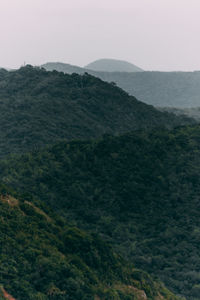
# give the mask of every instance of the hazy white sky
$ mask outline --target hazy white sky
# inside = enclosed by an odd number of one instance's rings
[[[82,66],[94,60],[101,58],[114,58],[127,60],[147,70],[200,70],[200,0],[0,0],[0,67],[19,67],[24,62],[36,65],[51,61],[60,61]]]

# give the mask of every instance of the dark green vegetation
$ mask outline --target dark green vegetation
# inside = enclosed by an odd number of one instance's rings
[[[89,69],[94,71],[113,72],[139,72],[143,71],[142,69],[126,61],[119,60],[113,59],[99,59],[85,66],[86,69]]]
[[[87,74],[81,76],[76,74],[68,75],[63,73],[53,72],[48,72],[43,69],[27,66],[16,71],[10,72],[4,70],[0,70],[0,156],[15,152],[22,152],[38,148],[58,141],[62,139],[81,139],[97,137],[105,133],[118,134],[134,130],[140,128],[146,128],[158,126],[173,126],[191,121],[183,117],[177,118],[173,115],[168,113],[161,113],[154,108],[138,101],[119,88],[114,85],[104,82],[99,79]]]
[[[11,299],[3,296],[7,292],[12,295],[16,299],[23,300],[43,300],[47,299],[64,300],[120,299],[129,300],[158,299],[173,300],[177,298],[160,284],[155,282],[145,273],[135,269],[124,261],[117,255],[112,250],[108,245],[95,235],[91,235],[75,227],[68,224],[61,218],[57,216],[39,202],[35,202],[32,198],[25,196],[18,196],[4,186],[0,186],[0,242],[1,246],[0,257],[0,299]]]
[[[180,107],[184,108],[189,107],[196,107],[200,106],[200,71],[192,72],[148,72],[150,71],[142,72],[134,72],[130,73],[126,72],[103,72],[87,71],[87,72],[104,80],[110,82],[114,82],[120,87],[126,91],[131,95],[133,95],[139,100],[151,105],[163,107]],[[43,66],[48,70],[59,70],[64,72],[69,73],[68,65],[64,64],[51,63]],[[84,68],[80,70],[83,72]],[[80,72],[76,70],[75,72]]]
[[[139,131],[119,137],[106,136],[98,141],[61,143],[43,151],[12,158],[0,163],[1,180],[20,192],[25,190],[49,205],[57,212],[73,222],[77,226],[100,234],[107,241],[111,242],[114,246],[116,251],[132,261],[137,268],[141,268],[152,274],[165,283],[167,287],[178,294],[184,295],[188,299],[200,299],[200,289],[199,285],[200,271],[200,204],[199,200],[200,186],[200,126],[194,127],[184,127],[169,131],[165,129],[149,132]]]

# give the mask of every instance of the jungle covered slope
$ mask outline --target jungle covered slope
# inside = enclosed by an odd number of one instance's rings
[[[48,144],[51,144],[62,139],[84,139],[97,137],[107,133],[116,135],[122,133],[142,128],[149,128],[157,126],[175,126],[179,124],[189,123],[192,121],[184,117],[177,117],[172,114],[159,112],[154,108],[138,101],[119,88],[113,85],[87,74],[82,76],[75,74],[70,75],[57,72],[48,72],[43,69],[27,66],[16,71],[9,72],[5,70],[0,70],[0,156],[15,152],[22,152],[38,148]]]
[[[141,268],[152,274],[164,282],[166,286],[176,293],[183,295],[188,299],[200,299],[200,290],[199,283],[200,273],[199,269],[200,263],[200,203],[199,199],[200,189],[200,126],[183,127],[172,130],[162,129],[150,132],[140,131],[117,137],[107,136],[96,141],[63,143],[58,144],[43,151],[37,151],[19,157],[15,156],[0,164],[1,180],[21,192],[25,190],[49,205],[55,210],[79,227],[95,232],[100,233],[104,240],[111,242],[117,251],[127,258],[132,260],[137,268]]]
[[[173,300],[177,298],[160,284],[154,281],[145,273],[135,269],[131,264],[128,265],[124,260],[114,253],[108,245],[95,235],[91,235],[68,224],[61,218],[57,216],[42,204],[24,196],[18,196],[12,191],[1,185],[0,188],[0,242],[1,246],[0,259],[0,299],[11,299],[11,294],[15,300],[44,300],[49,299],[61,300],[118,299],[132,299],[141,300],[148,299]]]

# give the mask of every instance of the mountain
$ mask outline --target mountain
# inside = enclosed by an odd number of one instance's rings
[[[155,71],[151,72],[147,71],[143,72],[96,72],[91,70],[81,69],[81,71],[74,71],[78,73],[82,73],[86,72],[93,75],[98,77],[108,82],[115,82],[119,87],[123,89],[131,95],[134,95],[138,99],[143,102],[158,107],[174,107],[181,108],[200,107],[200,71],[190,72],[157,72]],[[68,73],[68,68],[66,64],[62,64],[63,73],[64,72]],[[56,64],[52,63],[51,69],[60,70]]]
[[[86,69],[89,69],[94,71],[107,72],[141,72],[144,71],[140,68],[128,62],[122,60],[110,59],[99,59],[85,66]]]
[[[191,123],[191,119],[179,117],[166,112],[162,113],[151,106],[144,104],[114,85],[105,82],[88,74],[81,75],[75,74],[70,75],[55,71],[49,72],[43,69],[27,66],[15,71],[10,72],[0,69],[0,157],[10,153],[23,152],[31,150],[35,150],[45,145],[54,143],[63,139],[71,140],[74,139],[88,139],[101,136],[106,133],[115,135],[134,130],[159,126],[176,126]]]
[[[103,239],[113,245],[116,252],[120,254],[125,258],[133,262],[136,267],[142,269],[155,276],[160,280],[171,290],[177,294],[185,296],[189,300],[200,299],[199,276],[200,252],[200,212],[199,208],[200,176],[200,126],[182,127],[172,130],[163,129],[148,131],[138,131],[133,133],[115,137],[108,135],[101,139],[81,142],[75,141],[68,143],[63,142],[44,150],[14,157],[0,163],[1,182],[9,185],[20,193],[26,191],[50,206],[61,215],[83,229],[100,234]]]
[[[0,261],[1,276],[0,299],[18,299],[22,300],[41,299],[47,300],[49,299],[62,300],[68,299],[72,300],[85,299],[153,299],[157,300],[166,299],[178,299],[173,294],[168,291],[159,283],[152,280],[152,278],[142,271],[136,269],[125,261],[111,249],[112,248],[95,235],[91,235],[65,222],[63,218],[60,218],[39,202],[35,202],[32,198],[25,196],[20,196],[1,185],[0,188],[0,215],[1,219],[0,228],[0,240],[1,244]]]

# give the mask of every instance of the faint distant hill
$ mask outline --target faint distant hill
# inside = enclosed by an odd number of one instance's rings
[[[126,61],[113,59],[99,59],[85,66],[85,68],[91,70],[95,71],[110,72],[139,72],[143,71],[142,69]]]

